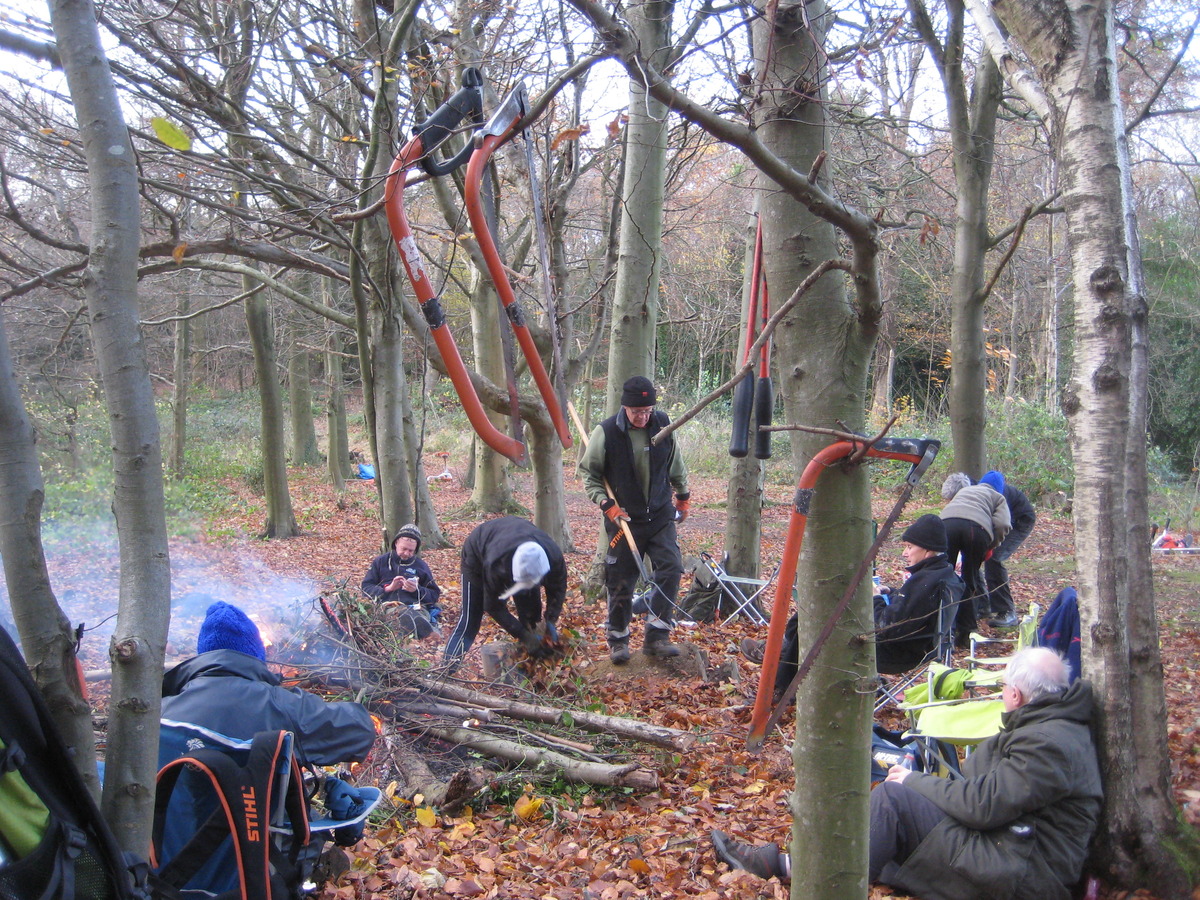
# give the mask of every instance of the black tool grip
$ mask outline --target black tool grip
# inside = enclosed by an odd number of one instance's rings
[[[735,386],[732,405],[732,426],[729,455],[735,458],[744,458],[748,453],[750,421],[754,403],[754,392],[755,376],[748,375]]]
[[[770,427],[772,423],[774,400],[773,385],[770,377],[759,377],[755,390],[754,401],[754,455],[756,459],[763,460],[771,458],[771,432],[762,430],[761,426]]]
[[[437,176],[448,174],[466,162],[474,148],[471,140],[451,159],[439,162],[432,157],[432,152],[453,134],[464,121],[476,126],[483,124],[482,105],[483,76],[479,70],[472,67],[463,71],[462,86],[427,118],[415,127],[414,132],[421,140],[425,155],[421,161],[422,168],[430,175]]]

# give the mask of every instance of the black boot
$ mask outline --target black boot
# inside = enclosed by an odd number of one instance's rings
[[[711,835],[715,851],[719,859],[727,863],[731,868],[742,869],[762,878],[786,877],[781,851],[775,846],[770,844],[755,847],[733,841],[722,831],[714,830]]]
[[[613,641],[609,641],[610,656],[610,660],[613,665],[625,665],[630,659],[630,653],[628,645],[628,638],[623,640]]]
[[[669,640],[669,632],[661,629],[646,629],[643,647],[643,653],[648,656],[661,659],[674,658],[680,656],[681,652],[680,647]]]

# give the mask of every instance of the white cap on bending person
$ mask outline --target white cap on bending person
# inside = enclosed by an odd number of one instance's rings
[[[512,574],[515,584],[502,594],[499,599],[506,599],[519,592],[537,587],[548,573],[550,569],[549,560],[543,547],[536,542],[526,541],[517,547],[512,558]]]

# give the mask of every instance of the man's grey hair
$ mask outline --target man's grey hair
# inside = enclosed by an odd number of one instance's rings
[[[955,472],[948,476],[943,483],[941,491],[942,498],[947,501],[951,499],[963,488],[970,486],[972,483],[970,477],[966,474],[962,472]]]
[[[1020,691],[1028,704],[1045,696],[1061,693],[1070,686],[1070,665],[1056,652],[1048,648],[1026,648],[1016,653],[1007,664],[1005,671],[1005,682]]]

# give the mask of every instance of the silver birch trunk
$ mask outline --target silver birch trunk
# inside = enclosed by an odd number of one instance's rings
[[[11,356],[3,311],[0,307],[0,557],[14,618],[25,659],[67,745],[71,748],[81,775],[97,803],[100,799],[100,783],[94,763],[95,750],[90,707],[83,695],[75,654],[75,639],[71,623],[58,605],[50,580],[41,539],[41,512],[44,499],[44,488],[37,451],[37,436],[24,407]]]
[[[102,809],[120,844],[127,851],[143,855],[149,843],[152,820],[163,663],[170,613],[170,571],[166,533],[161,450],[153,394],[138,321],[137,283],[140,213],[135,159],[95,21],[95,10],[90,0],[53,0],[50,5],[52,23],[80,128],[88,169],[92,228],[88,269],[84,277],[94,346],[110,421],[115,481],[113,506],[119,543],[120,575],[117,624],[110,649],[113,672],[108,738],[108,759]]]
[[[1149,887],[1161,897],[1188,897],[1189,879],[1181,864],[1182,837],[1170,786],[1165,701],[1150,562],[1145,480],[1145,305],[1120,102],[1114,12],[1111,2],[1004,0],[993,5],[996,13],[1030,60],[1041,81],[1030,88],[1029,72],[1006,71],[1015,85],[1026,79],[1025,90],[1049,130],[1060,176],[1075,299],[1075,366],[1062,404],[1070,427],[1075,474],[1074,523],[1085,673],[1096,687],[1101,759],[1107,797],[1094,858],[1103,861],[1107,876],[1125,887]],[[993,35],[988,48],[1002,61],[999,40]],[[971,10],[986,25],[986,10]]]

